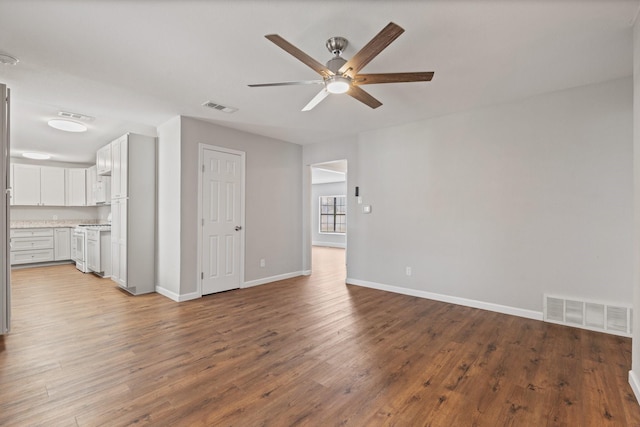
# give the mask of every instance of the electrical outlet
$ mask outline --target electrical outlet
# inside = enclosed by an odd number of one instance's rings
[[[412,274],[412,268],[408,266],[405,269],[406,276],[411,276]]]
[[[266,267],[266,263],[265,259],[260,259],[260,267],[262,268]]]

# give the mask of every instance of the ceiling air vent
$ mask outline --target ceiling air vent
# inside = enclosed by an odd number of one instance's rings
[[[58,111],[58,116],[68,119],[77,120],[82,121],[89,122],[94,120],[94,117],[89,116],[77,113],[73,113],[64,111]]]
[[[233,113],[239,110],[237,109],[239,108],[230,107],[222,105],[216,103],[211,101],[208,101],[202,104],[202,106],[221,111],[227,113]]]

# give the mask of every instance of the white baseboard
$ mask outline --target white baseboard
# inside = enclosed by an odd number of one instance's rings
[[[158,286],[156,286],[155,291],[160,294],[177,302],[181,302],[196,299],[202,296],[197,292],[186,294],[178,294],[174,292]]]
[[[299,272],[294,272],[263,278],[250,281],[244,283],[240,288],[246,288],[260,285],[277,281],[305,275],[305,272],[301,271],[297,271]]]
[[[633,372],[635,371],[630,370],[629,373],[629,384],[631,385],[632,391],[633,391],[637,401],[640,402],[640,383],[639,379],[635,373]]]
[[[306,276],[310,276],[312,274],[312,270],[303,270],[302,273],[302,275]]]
[[[337,248],[346,248],[346,244],[345,243],[325,242],[313,241],[312,246],[334,247]]]
[[[390,292],[413,296],[428,299],[486,310],[536,320],[543,321],[543,313],[531,310],[523,309],[486,302],[451,296],[424,291],[383,284],[350,278],[346,278],[346,283]]]

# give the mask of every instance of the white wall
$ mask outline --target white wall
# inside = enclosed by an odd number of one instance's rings
[[[180,236],[181,222],[181,172],[180,168],[181,148],[181,118],[176,116],[158,128],[158,150],[157,157],[158,161],[157,192],[157,240],[156,269],[157,286],[176,299],[180,294],[181,240]]]
[[[365,204],[372,204],[372,214],[356,213],[355,229],[351,226],[348,233],[349,281],[387,285],[541,312],[543,292],[623,303],[632,300],[632,262],[632,80],[627,78],[614,81],[547,94],[517,102],[361,134],[358,141],[357,162],[349,161],[350,180],[353,165],[357,165],[355,177]],[[412,277],[405,276],[405,266],[412,266]]]
[[[633,247],[633,302],[634,312],[633,321],[632,360],[632,369],[629,376],[630,383],[637,399],[640,401],[640,22],[636,22],[633,34],[634,66],[633,81],[634,79],[633,92],[633,119],[634,175],[634,223],[633,234],[634,238]]]
[[[320,184],[312,184],[311,202],[312,228],[312,245],[327,246],[344,248],[346,245],[346,238],[345,234],[341,234],[319,233],[319,196],[325,196],[346,195],[347,186],[346,182],[341,182]],[[347,230],[349,226],[347,222]]]
[[[301,146],[223,127],[193,118],[181,117],[179,125],[179,142],[176,136],[177,124],[172,121],[159,129],[159,177],[168,174],[166,180],[159,178],[159,244],[158,253],[159,263],[180,263],[168,269],[159,268],[158,282],[168,289],[179,289],[178,296],[192,297],[197,291],[197,233],[199,228],[197,224],[198,150],[200,143],[229,148],[246,152],[245,257],[245,282],[265,280],[282,275],[294,275],[302,273],[302,221]],[[171,236],[179,236],[179,257],[175,249],[167,249],[167,245],[176,245]],[[260,259],[266,259],[266,265],[263,269],[259,265]],[[180,186],[178,190],[173,186],[177,181]]]

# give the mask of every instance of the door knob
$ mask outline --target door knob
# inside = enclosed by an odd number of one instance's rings
[[[235,231],[239,231],[243,228],[240,226],[236,226],[235,229]]]

